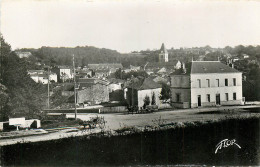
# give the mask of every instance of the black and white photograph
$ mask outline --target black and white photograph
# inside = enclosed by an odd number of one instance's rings
[[[40,166],[146,166],[260,166],[260,1],[254,0],[121,0],[0,0],[0,166]]]

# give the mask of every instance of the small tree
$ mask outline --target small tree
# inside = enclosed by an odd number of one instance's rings
[[[152,100],[151,105],[156,105],[155,93],[153,91],[152,96]]]
[[[149,105],[150,105],[150,97],[146,95],[144,99],[144,106]]]

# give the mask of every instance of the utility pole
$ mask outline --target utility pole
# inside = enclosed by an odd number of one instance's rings
[[[76,76],[75,67],[74,54],[73,55],[73,66],[74,80],[74,99],[75,113],[75,121],[77,118],[77,106],[76,105],[77,101],[76,86]]]
[[[134,79],[133,74],[131,78],[132,82],[131,80],[132,84],[132,107],[134,107],[134,97],[133,92],[134,94],[133,85],[134,81],[133,77]]]
[[[50,73],[49,66],[48,67],[48,96],[47,107],[49,110],[50,106],[50,91],[49,93],[50,89],[49,79],[50,81],[49,77]]]

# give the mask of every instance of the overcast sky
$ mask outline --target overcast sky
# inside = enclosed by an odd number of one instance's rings
[[[107,1],[63,0],[1,0],[1,31],[6,41],[11,44],[13,49],[29,47],[30,48],[38,48],[42,46],[64,46],[68,47],[83,46],[93,46],[101,48],[108,48],[122,52],[126,52],[150,49],[158,49],[164,41],[167,48],[192,47],[209,45],[213,47],[235,46],[240,44],[247,45],[260,45],[260,2],[254,1],[216,1],[212,2],[206,1],[153,1],[149,2],[141,1]]]

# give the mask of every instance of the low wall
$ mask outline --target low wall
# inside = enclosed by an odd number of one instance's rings
[[[177,102],[173,103],[172,102],[172,106],[176,107],[177,108],[182,108],[187,109],[185,108],[190,108],[190,106],[189,102],[183,102],[175,103]]]
[[[231,100],[229,101],[221,101],[221,105],[242,105],[242,103],[243,105],[242,100]]]
[[[75,113],[75,109],[48,109],[44,110],[45,112],[50,113]],[[99,108],[92,108],[90,109],[77,109],[77,113],[99,113]]]
[[[112,107],[104,107],[100,109],[100,113],[116,113],[127,112],[127,110],[126,106],[116,106]]]
[[[159,105],[159,109],[169,109],[173,107],[168,103],[164,103]]]

